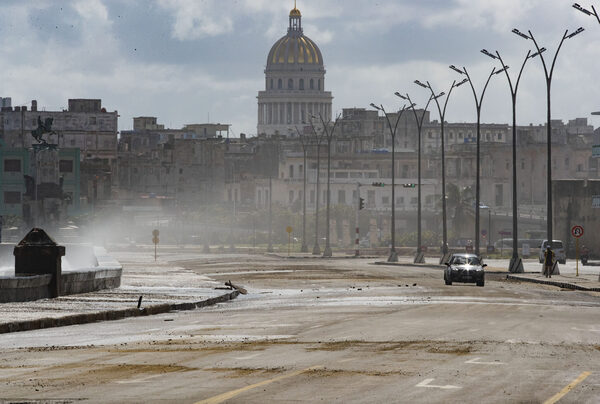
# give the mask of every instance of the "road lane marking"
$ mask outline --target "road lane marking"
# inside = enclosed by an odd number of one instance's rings
[[[600,334],[600,330],[596,329],[585,329],[574,327],[571,328],[571,329],[576,331],[580,331],[595,332],[599,332]]]
[[[233,359],[240,360],[248,360],[256,357],[262,355],[259,353],[255,353],[257,354],[247,355],[249,356],[237,357]]]
[[[464,362],[464,363],[468,364],[472,364],[491,365],[504,365],[507,363],[499,362],[482,362],[478,360],[482,359],[479,357],[475,357],[477,358],[474,358]]]
[[[447,389],[459,389],[463,388],[459,386],[447,385],[442,386],[440,385],[431,385],[430,383],[436,379],[430,378],[430,379],[426,379],[415,386],[416,387],[430,388]]]
[[[543,403],[546,404],[553,404],[557,402],[568,393],[572,390],[580,383],[588,377],[592,372],[583,372],[574,380],[570,384],[565,387],[558,393]]]
[[[310,371],[323,368],[323,366],[314,366],[308,368],[277,377],[257,383],[238,389],[227,392],[204,400],[199,401],[195,404],[218,404],[235,397],[247,391],[270,384],[274,382],[293,377],[297,376]]]

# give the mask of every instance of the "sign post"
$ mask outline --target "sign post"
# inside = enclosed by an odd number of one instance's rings
[[[579,251],[579,238],[583,236],[584,232],[584,228],[581,226],[577,225],[572,227],[571,232],[572,235],[575,239],[576,245],[576,276],[578,276]]]
[[[158,229],[154,229],[152,232],[153,238],[152,240],[154,244],[154,257],[156,263],[157,257],[157,246],[159,242],[159,231]]]
[[[288,226],[286,227],[286,231],[288,234],[288,257],[290,256],[290,252],[291,238],[291,234],[293,230],[294,229],[290,226]]]

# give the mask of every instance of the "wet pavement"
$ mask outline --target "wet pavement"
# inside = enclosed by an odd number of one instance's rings
[[[600,399],[600,293],[564,290],[555,286],[506,281],[506,275],[490,274],[483,289],[470,284],[444,285],[440,268],[371,265],[375,260],[337,259],[290,260],[243,255],[205,256],[185,250],[162,257],[163,262],[155,267],[136,253],[126,253],[119,259],[137,268],[129,282],[155,287],[171,275],[153,278],[159,274],[174,274],[168,287],[189,286],[184,279],[203,279],[218,285],[228,280],[246,287],[249,293],[234,300],[198,310],[51,329],[8,334],[0,336],[0,399],[38,400],[47,399],[65,402],[193,402],[230,403],[298,402],[381,403],[397,402],[500,403],[544,402],[560,394],[561,403],[597,403]],[[142,267],[149,267],[149,282],[145,284]]]

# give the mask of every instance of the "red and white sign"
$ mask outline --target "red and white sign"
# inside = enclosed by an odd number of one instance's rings
[[[576,238],[580,238],[584,233],[584,229],[582,226],[576,225],[577,226],[573,226],[571,230],[572,236]]]

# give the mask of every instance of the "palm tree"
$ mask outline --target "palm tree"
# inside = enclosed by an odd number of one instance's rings
[[[456,237],[460,237],[460,236],[468,233],[468,231],[463,232],[463,230],[468,229],[468,219],[474,215],[474,193],[472,187],[459,188],[456,184],[448,184],[447,193],[447,205],[453,212],[452,218],[453,228],[454,228]]]

